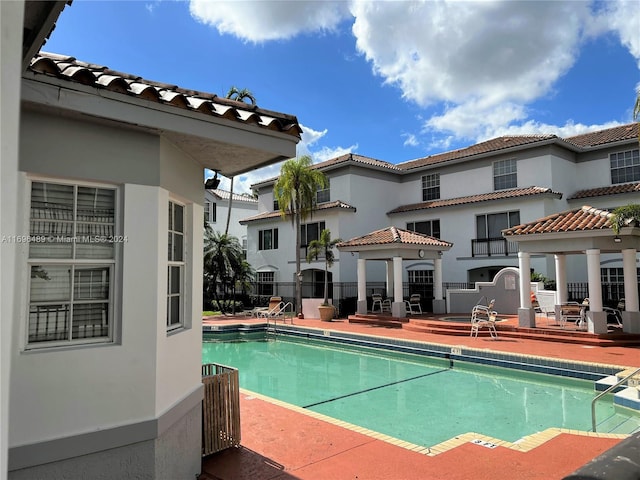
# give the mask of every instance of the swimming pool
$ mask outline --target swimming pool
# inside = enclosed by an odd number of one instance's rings
[[[276,340],[266,340],[263,334],[257,334],[259,338],[247,341],[203,342],[203,363],[216,362],[239,368],[241,387],[316,412],[425,447],[434,445],[463,433],[474,432],[513,442],[527,435],[553,427],[581,430],[591,430],[590,404],[594,396],[593,381],[582,380],[469,363],[446,356],[435,358],[397,352],[388,352],[355,345],[338,345],[316,340],[279,335]],[[614,406],[610,398],[597,403],[598,432],[627,433],[640,430],[640,417],[630,410]]]

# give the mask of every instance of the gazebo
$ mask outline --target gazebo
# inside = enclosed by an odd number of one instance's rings
[[[555,254],[556,294],[556,315],[559,315],[559,306],[567,302],[568,293],[567,289],[566,260],[567,255],[586,255],[589,296],[589,310],[587,314],[587,330],[592,333],[607,333],[607,314],[603,311],[602,288],[600,270],[602,253],[621,253],[623,262],[625,309],[622,313],[623,321],[623,331],[629,333],[640,333],[640,320],[636,256],[640,243],[640,229],[634,225],[622,227],[617,235],[611,230],[613,213],[587,206],[576,209],[558,213],[502,231],[503,235],[507,240],[518,243],[520,272],[530,272],[530,258],[532,254]],[[532,308],[530,293],[530,282],[527,275],[520,275],[520,307],[518,311],[520,327],[535,327],[535,314]]]
[[[337,249],[342,252],[358,252],[357,269],[358,295],[357,300],[357,314],[367,314],[366,277],[366,265],[368,261],[386,261],[386,275],[387,297],[392,298],[391,312],[392,316],[400,318],[406,317],[406,310],[403,297],[402,266],[403,260],[433,260],[434,270],[434,292],[433,309],[434,313],[445,313],[445,302],[443,297],[442,276],[442,252],[450,249],[454,244],[427,235],[391,226],[338,244]]]

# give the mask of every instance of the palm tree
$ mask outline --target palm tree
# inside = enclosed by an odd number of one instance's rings
[[[284,219],[289,214],[295,230],[296,240],[296,273],[295,277],[296,289],[296,310],[300,318],[304,318],[302,310],[300,251],[301,247],[300,230],[301,222],[310,215],[315,205],[316,193],[318,189],[326,188],[328,183],[326,176],[318,170],[311,169],[313,162],[310,156],[305,155],[297,159],[288,159],[281,168],[280,175],[274,186],[274,194],[280,208],[281,215]]]
[[[239,89],[233,85],[229,90],[226,96],[227,99],[244,102],[247,99],[251,105],[256,105],[256,100],[251,91],[245,88]]]
[[[335,261],[335,257],[333,249],[338,243],[342,242],[342,238],[331,239],[331,231],[325,228],[321,233],[319,240],[313,240],[308,244],[307,262],[310,262],[314,259],[324,256],[325,263],[324,286],[324,298],[323,305],[328,305],[328,271]]]
[[[242,248],[237,238],[235,237],[211,230],[205,231],[204,248],[204,279],[205,293],[208,298],[214,298],[220,308],[224,311],[228,306],[228,294],[230,289],[232,289],[236,273],[242,269]],[[223,301],[221,302],[218,295],[218,285],[222,285]]]

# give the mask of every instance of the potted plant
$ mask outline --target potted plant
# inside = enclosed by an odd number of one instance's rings
[[[321,320],[326,321],[331,321],[335,311],[335,307],[328,302],[328,269],[333,265],[335,258],[333,250],[336,244],[343,241],[339,238],[331,240],[331,231],[325,228],[321,233],[319,239],[311,241],[308,246],[307,259],[309,263],[320,256],[324,256],[325,265],[324,284],[324,296],[323,303],[318,307]]]

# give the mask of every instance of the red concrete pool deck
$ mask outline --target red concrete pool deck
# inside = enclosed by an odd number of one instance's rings
[[[430,450],[408,444],[402,446],[392,439],[292,406],[243,390],[241,394],[242,445],[204,458],[201,480],[331,479],[388,480],[465,480],[469,479],[488,480],[561,479],[620,441],[621,437],[552,429],[514,444],[472,433],[459,436],[439,451],[440,445]],[[460,345],[482,349],[621,366],[640,366],[640,347],[598,347],[515,338],[493,340],[487,337],[450,336],[355,324],[340,320],[329,323],[314,319],[294,319],[294,324],[301,326],[450,345]],[[204,324],[247,323],[263,323],[264,319],[247,319],[233,316],[204,320]],[[490,445],[473,444],[474,439],[486,440]]]

